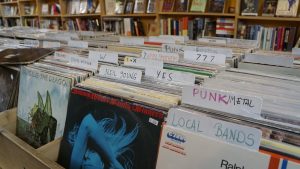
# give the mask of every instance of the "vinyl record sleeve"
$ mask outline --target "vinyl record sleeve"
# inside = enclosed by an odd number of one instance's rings
[[[61,143],[61,147],[58,160],[61,165],[67,168],[83,168],[88,165],[98,168],[109,168],[109,162],[115,166],[121,165],[123,168],[142,169],[155,169],[159,140],[161,129],[161,125],[164,119],[164,113],[160,110],[129,101],[119,98],[101,94],[96,92],[78,88],[74,88],[72,91],[68,108],[68,112],[63,139]]]
[[[6,49],[0,52],[0,65],[15,64],[29,64],[34,62],[44,57],[45,57],[53,52],[53,50],[40,48],[36,49],[29,48],[27,49]]]

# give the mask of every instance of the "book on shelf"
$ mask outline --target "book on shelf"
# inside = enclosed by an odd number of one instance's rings
[[[116,0],[105,0],[105,5],[106,15],[114,15],[115,13],[115,8]]]
[[[90,18],[91,19],[85,18],[76,18],[75,20],[71,19],[65,21],[64,25],[64,29],[70,31],[100,31],[101,29],[100,25],[100,21],[98,19],[94,19]]]
[[[124,31],[124,22],[123,18],[109,18],[104,20],[103,21],[103,31],[108,32],[114,32],[119,35],[121,35],[125,34]]]
[[[3,16],[15,16],[19,15],[19,13],[18,6],[4,5],[2,8],[2,12]]]
[[[278,0],[276,12],[276,16],[285,16],[296,17],[298,12],[299,2],[299,0]]]
[[[42,15],[48,15],[49,13],[49,4],[47,3],[43,3],[41,7],[41,11]]]
[[[18,17],[17,19],[15,18],[6,18],[4,19],[3,20],[4,26],[7,27],[21,26],[22,24],[21,25],[21,21]]]
[[[225,0],[209,0],[208,3],[208,12],[217,13],[223,13],[224,11],[225,4]]]
[[[27,4],[28,3],[25,4],[24,5],[24,15],[34,15],[35,13],[35,5],[33,4],[29,4],[31,3]]]
[[[278,0],[264,0],[262,15],[263,16],[275,16],[276,8],[277,8],[277,4]]]
[[[124,30],[125,36],[144,36],[146,35],[145,32],[142,22],[138,19],[128,18],[124,18]]]
[[[147,11],[147,13],[156,13],[156,12],[157,8],[156,10],[157,6],[157,0],[148,0]]]
[[[88,4],[87,0],[80,0],[80,2],[79,9],[80,7],[79,12],[81,14],[86,14],[87,12],[87,4]]]
[[[174,12],[187,12],[188,6],[188,0],[177,0],[175,1]]]
[[[133,13],[145,13],[146,2],[148,1],[145,0],[135,0],[134,10]]]
[[[207,4],[207,0],[192,0],[192,1],[190,9],[191,12],[205,12]]]
[[[257,16],[258,14],[258,0],[241,0],[241,15],[246,16]]]
[[[60,26],[60,20],[58,19],[41,19],[39,22],[41,30],[42,29],[50,29],[59,30]]]
[[[127,0],[126,3],[124,11],[125,14],[132,14],[134,5],[134,0]]]
[[[60,4],[58,3],[53,3],[51,6],[51,15],[60,15],[61,11]]]
[[[125,0],[116,0],[115,9],[115,14],[123,14],[124,12]]]
[[[172,12],[173,11],[174,3],[175,5],[175,0],[165,0],[163,1],[162,12]]]
[[[214,18],[205,18],[204,27],[204,35],[202,36],[215,37],[216,35],[216,19]]]
[[[295,27],[265,27],[258,25],[246,25],[240,24],[238,32],[238,38],[257,40],[260,42],[260,48],[264,50],[279,51],[291,51],[295,43],[296,37],[297,28]]]
[[[222,37],[233,38],[234,36],[235,20],[234,18],[217,18],[216,25],[216,36],[218,37]]]
[[[101,12],[101,8],[100,4],[98,0],[87,0],[87,13],[92,14],[96,13],[100,13]]]
[[[39,28],[39,20],[36,18],[24,18],[24,22],[23,26],[30,27]]]

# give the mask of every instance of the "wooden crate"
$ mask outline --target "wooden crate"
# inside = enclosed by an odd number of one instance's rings
[[[55,140],[37,149],[35,149],[20,139],[15,135],[16,131],[16,108],[14,109],[8,110],[1,113],[0,114],[0,169],[59,169],[63,169],[60,165],[55,162],[57,160],[59,149],[61,139]]]

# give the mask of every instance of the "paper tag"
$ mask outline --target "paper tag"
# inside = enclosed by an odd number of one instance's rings
[[[230,44],[232,46],[244,47],[251,48],[249,47],[255,48],[259,46],[259,42],[258,40],[254,40],[240,39],[228,38],[227,40],[227,44]]]
[[[164,43],[170,44],[174,44],[177,42],[175,40],[171,38],[167,38],[156,36],[150,36],[148,39],[149,42],[153,42]]]
[[[263,102],[262,98],[254,96],[247,96],[227,91],[216,90],[207,88],[194,86],[195,87],[189,86],[184,86],[182,93],[182,102],[186,104],[215,110],[248,117],[257,119],[261,117],[262,102]]]
[[[150,68],[163,69],[163,61],[157,60],[153,60],[141,58],[132,57],[126,56],[124,60],[124,65],[129,66],[140,68],[146,69]]]
[[[194,85],[195,83],[195,76],[193,73],[189,73],[176,71],[164,69],[154,69],[148,68],[150,69],[146,69],[145,74],[147,76],[154,78],[155,80],[162,81],[170,83],[179,83],[185,85]]]
[[[18,46],[20,43],[20,41],[19,40],[11,39],[6,39],[4,42],[5,45],[13,45],[16,46],[14,45]]]
[[[293,67],[294,58],[291,56],[284,56],[276,54],[264,55],[265,54],[253,53],[246,53],[245,56],[246,57],[242,60],[245,62],[255,63],[271,65],[287,67]]]
[[[39,42],[40,41],[36,40],[25,39],[24,42],[24,46],[33,47],[39,47]]]
[[[160,60],[164,62],[178,62],[179,60],[179,54],[177,53],[172,53],[160,52],[148,50],[143,50],[142,53],[142,58],[150,59],[155,60]]]
[[[215,39],[203,38],[199,38],[198,40],[199,42],[208,43],[217,44],[222,45],[226,45],[227,44],[226,41],[227,43],[226,39]]]
[[[74,54],[75,55],[70,55],[69,58],[69,63],[74,66],[81,68],[90,70],[94,71],[98,69],[98,62],[93,61],[92,59],[86,58],[81,57]]]
[[[88,42],[83,41],[79,41],[71,40],[69,42],[68,40],[68,45],[69,47],[80,48],[88,48]]]
[[[219,65],[225,65],[226,61],[226,55],[222,54],[218,54],[202,52],[189,51],[185,51],[184,54],[184,59],[188,61],[196,62],[197,63],[203,63]]]
[[[188,36],[182,36],[168,35],[160,35],[158,36],[164,39],[166,39],[175,40],[176,42],[183,43],[189,40]]]
[[[69,57],[73,54],[63,52],[55,51],[54,56],[54,58],[59,60],[68,62],[69,61]]]
[[[114,52],[110,52],[96,51],[89,51],[89,58],[91,58],[97,62],[99,61],[101,62],[105,62],[109,63],[118,64],[118,53]]]
[[[61,45],[60,42],[55,42],[47,41],[43,41],[43,48],[60,48]]]
[[[162,47],[162,52],[177,53],[184,53],[184,51],[191,51],[204,52],[209,53],[224,54],[227,56],[225,57],[231,58],[233,57],[232,50],[233,49],[225,48],[209,47],[191,46],[182,45],[172,44],[163,44]]]
[[[258,151],[259,149],[262,134],[261,130],[254,128],[233,123],[223,121],[208,117],[204,115],[191,112],[187,110],[182,110],[174,108],[171,108],[168,113],[167,119],[166,120],[168,125],[188,131],[202,135],[206,135],[206,136],[232,144]]]
[[[140,84],[141,82],[142,74],[142,70],[126,68],[122,67],[118,67],[105,65],[103,65],[100,67],[99,74],[101,77],[104,77],[118,80],[131,82]]]
[[[144,38],[132,37],[126,37],[122,36],[121,38],[120,36],[120,44],[129,45],[137,45],[141,46],[139,45],[144,45],[144,40],[145,42]]]

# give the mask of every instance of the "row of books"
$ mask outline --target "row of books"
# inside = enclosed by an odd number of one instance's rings
[[[101,11],[100,4],[98,0],[72,0],[67,2],[67,14],[88,14],[100,13]]]
[[[234,33],[234,26],[235,22],[234,19],[230,18],[219,18],[215,19],[209,18],[200,18],[190,19],[187,17],[182,17],[184,18],[177,19],[169,18],[165,19],[161,19],[161,34],[166,35],[175,35],[188,36],[190,40],[195,40],[198,38],[205,36],[230,37],[228,38],[233,37]]]
[[[93,19],[79,18],[73,19],[75,20],[70,19],[66,21],[63,22],[65,22],[64,27],[65,27],[64,30],[73,31],[100,31],[101,29],[101,27],[99,19]]]
[[[274,51],[291,51],[294,46],[295,45],[297,28],[295,27],[264,27],[260,25],[239,25],[238,38],[247,39],[257,40],[261,42],[260,43],[261,49]]]
[[[284,0],[264,0],[264,2],[262,10],[262,16],[283,16],[296,17],[298,13],[299,1],[299,0],[288,1]],[[252,15],[256,16],[258,15],[258,11],[260,11],[259,6],[259,2],[258,0],[255,0],[251,1],[241,1],[241,14],[244,15]]]
[[[31,3],[25,3],[23,8],[24,12],[24,15],[34,15],[36,13],[35,4]]]
[[[290,133],[297,132],[299,127],[286,133],[280,129],[281,125],[291,125],[298,121],[296,102],[289,102],[293,106],[287,107],[282,103],[299,95],[299,82],[262,77],[247,73],[223,71],[216,66],[180,60],[175,61],[174,55],[170,61],[171,54],[176,55],[178,51],[173,50],[163,53],[161,49],[169,49],[162,46],[132,45],[117,42],[112,43],[102,39],[113,39],[112,34],[88,40],[98,44],[103,41],[107,49],[78,47],[61,43],[61,49],[54,52],[48,53],[40,48],[30,49],[26,55],[35,58],[39,62],[20,67],[20,78],[18,112],[18,135],[36,148],[63,135],[58,163],[67,168],[75,168],[87,165],[99,167],[99,162],[102,166],[113,167],[147,168],[152,169],[187,168],[192,165],[196,168],[216,168],[221,165],[225,166],[234,160],[237,167],[258,168],[265,169],[269,168],[274,160],[278,162],[277,166],[287,162],[287,168],[297,168],[299,164],[299,148],[298,137]],[[118,69],[134,71],[158,68],[144,67],[137,69],[136,65],[130,65],[128,56],[144,59],[148,62],[163,60],[163,69],[157,70],[166,72],[170,71],[174,74],[180,72],[186,77],[200,70],[214,73],[215,78],[205,80],[200,83],[206,87],[213,85],[215,90],[220,88],[224,91],[239,91],[243,93],[242,89],[247,87],[247,93],[261,93],[267,98],[263,108],[263,115],[268,115],[267,119],[245,118],[228,113],[205,109],[205,104],[199,107],[184,99],[181,101],[181,94],[182,84],[169,81],[161,76],[160,82],[146,73],[140,84],[112,79],[111,73],[117,75]],[[99,74],[95,70],[89,70],[81,64],[74,64],[76,59],[81,59],[82,63],[92,62],[86,58],[92,58],[92,52],[103,52],[107,55],[117,53],[117,62],[112,60],[113,55],[105,59],[104,55],[97,58]],[[279,96],[284,98],[275,113],[287,113],[283,120],[270,117],[273,111],[272,107],[277,105],[272,98],[280,99]],[[255,133],[264,139],[255,139],[256,149],[241,148],[242,144],[247,145]],[[190,84],[195,94],[205,98],[205,89],[196,84]],[[180,44],[183,50],[194,47],[199,51],[202,46],[205,50],[213,46],[217,48],[217,43],[209,46]],[[144,50],[157,52],[158,48],[160,57],[144,56]],[[124,76],[133,79],[138,77],[133,73],[127,72]],[[289,147],[279,152],[275,143]],[[262,91],[258,88],[271,84],[272,89]],[[219,104],[213,100],[215,96],[211,90],[210,99],[215,105]],[[283,85],[288,83],[293,92],[287,92],[287,88]],[[180,93],[170,91],[175,87],[179,87]],[[26,42],[20,41],[19,46],[26,47]],[[39,51],[40,55],[32,55],[33,50]],[[60,32],[58,36],[67,35],[67,32]],[[109,163],[103,159],[111,156]],[[205,154],[200,150],[209,148]],[[286,120],[293,115],[293,121]],[[185,104],[178,107],[180,101]],[[3,39],[4,44],[10,42]],[[227,49],[242,50],[229,47]],[[243,133],[250,136],[242,137]],[[33,31],[29,34],[39,34]],[[44,39],[41,44],[47,44]],[[135,40],[130,38],[126,42]],[[96,156],[96,160],[89,160]],[[287,93],[283,96],[279,93]],[[166,119],[166,125],[162,125]],[[254,159],[249,162],[248,158]],[[192,120],[194,125],[190,126]],[[37,124],[48,124],[42,126]]]
[[[104,31],[112,32],[116,32],[118,34],[128,36],[146,36],[145,29],[142,22],[141,23],[140,19],[130,18],[115,18],[113,19],[108,19],[104,20]]]
[[[19,13],[18,6],[13,6],[5,5],[3,6],[2,7],[2,15],[5,16],[15,16],[19,15]]]
[[[43,3],[41,6],[41,14],[44,15],[60,15],[61,13],[61,8],[59,3]]]
[[[224,0],[190,0],[192,1],[184,0],[165,0],[163,1],[162,12],[189,12],[187,11],[196,12],[203,12],[222,13],[234,13],[235,8],[233,7],[229,7],[227,12],[226,3],[230,3],[229,1],[227,2]],[[190,9],[188,8],[189,6],[190,8]],[[189,4],[190,2],[190,6]]]
[[[105,0],[105,4],[106,12],[107,15],[122,14],[141,13],[154,13],[156,12],[157,4],[155,4],[159,1],[155,0],[113,0]]]

